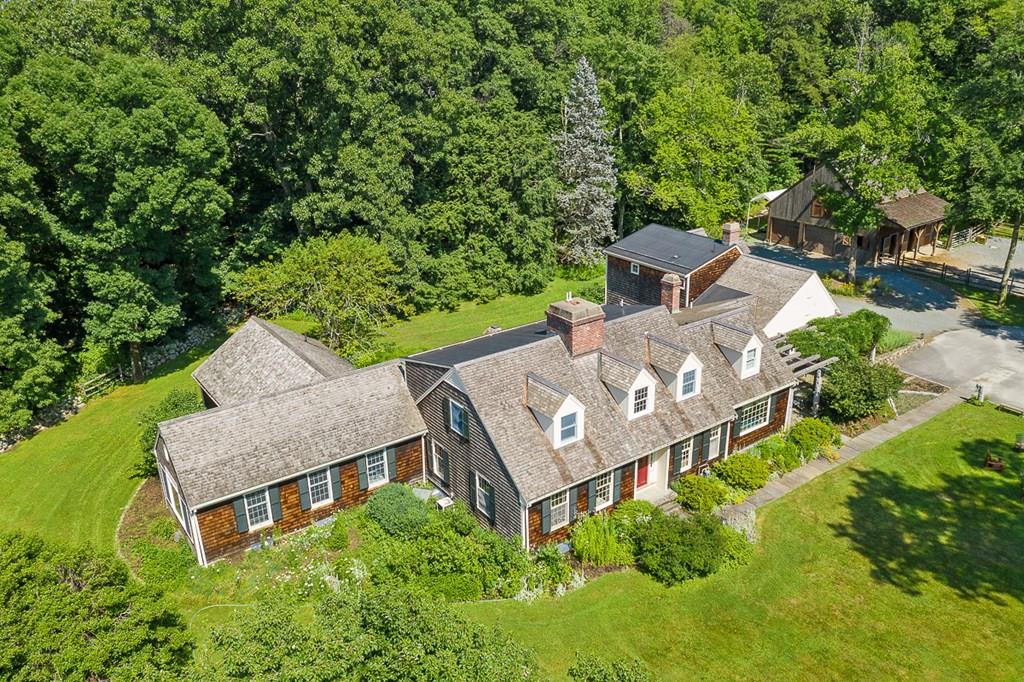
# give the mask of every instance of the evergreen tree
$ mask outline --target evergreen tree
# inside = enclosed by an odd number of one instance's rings
[[[580,57],[563,104],[563,132],[556,138],[558,154],[559,174],[564,188],[557,193],[558,226],[565,241],[562,260],[575,265],[594,264],[599,258],[601,242],[614,236],[613,216],[616,182],[613,156],[605,125],[605,112],[599,99],[595,74],[585,57]]]

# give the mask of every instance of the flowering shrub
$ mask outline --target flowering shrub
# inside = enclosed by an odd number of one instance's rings
[[[728,491],[722,482],[712,477],[696,476],[686,476],[672,483],[673,488],[677,493],[677,500],[681,506],[691,511],[703,513],[708,513],[727,501]]]

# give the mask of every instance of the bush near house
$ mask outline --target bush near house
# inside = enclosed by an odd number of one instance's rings
[[[767,462],[773,471],[780,473],[785,473],[793,470],[802,465],[804,461],[799,448],[782,434],[775,434],[760,442],[752,448],[752,452]]]
[[[855,357],[845,359],[832,367],[822,390],[822,396],[831,411],[841,420],[848,421],[863,418],[877,413],[884,407],[889,399],[894,399],[903,383],[903,376],[896,367],[885,364],[872,365],[862,358]]]
[[[764,486],[770,475],[770,467],[764,460],[750,453],[739,452],[715,464],[712,468],[713,474],[727,485],[748,492],[756,490]]]
[[[716,478],[708,476],[686,476],[672,483],[672,488],[676,491],[679,504],[686,509],[699,513],[709,513],[727,501],[729,491],[723,483]]]
[[[830,455],[834,453],[834,448],[840,446],[842,442],[839,430],[830,422],[816,418],[803,418],[792,426],[785,435],[785,439],[794,446],[803,460],[808,461],[819,456],[825,456],[831,459]]]
[[[736,531],[720,523],[718,519],[707,514],[697,514],[688,519],[658,513],[639,536],[636,549],[637,567],[668,586],[693,578],[711,575],[723,567],[744,563],[749,556],[749,543]]]
[[[796,330],[787,334],[787,340],[804,356],[819,355],[823,358],[835,357],[848,358],[859,356],[867,356],[882,339],[891,326],[891,322],[887,317],[866,309],[862,309],[845,316],[814,319],[809,324],[809,328]]]
[[[155,477],[158,475],[155,457],[153,450],[159,423],[168,420],[198,412],[205,408],[201,398],[194,388],[174,388],[156,405],[140,412],[137,421],[143,427],[138,439],[140,455],[135,470],[135,476],[139,478]]]
[[[413,538],[420,534],[429,521],[427,505],[407,486],[395,482],[383,486],[372,494],[366,504],[366,515],[389,535],[401,538]]]

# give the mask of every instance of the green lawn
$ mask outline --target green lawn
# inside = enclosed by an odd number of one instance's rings
[[[961,406],[855,460],[852,464],[820,478],[760,511],[761,539],[752,565],[668,589],[633,571],[608,575],[565,597],[533,603],[501,602],[466,605],[463,610],[481,621],[498,625],[535,650],[548,677],[562,678],[575,650],[591,650],[609,656],[638,656],[649,662],[658,679],[957,679],[1018,680],[1024,677],[1024,649],[1019,645],[1024,622],[1024,510],[1016,475],[985,471],[979,466],[990,448],[1008,457],[1015,433],[1024,432],[1024,420],[986,408]]]
[[[1003,307],[997,307],[998,293],[993,291],[981,290],[959,284],[952,284],[951,286],[962,298],[967,300],[969,306],[976,310],[984,318],[1005,325],[1024,326],[1024,298],[1014,295],[1008,296],[1006,303]]]

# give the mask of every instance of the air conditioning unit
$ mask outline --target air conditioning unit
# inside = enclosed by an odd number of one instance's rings
[[[442,511],[454,505],[454,501],[451,497],[445,496],[437,499],[436,504],[437,510]]]

